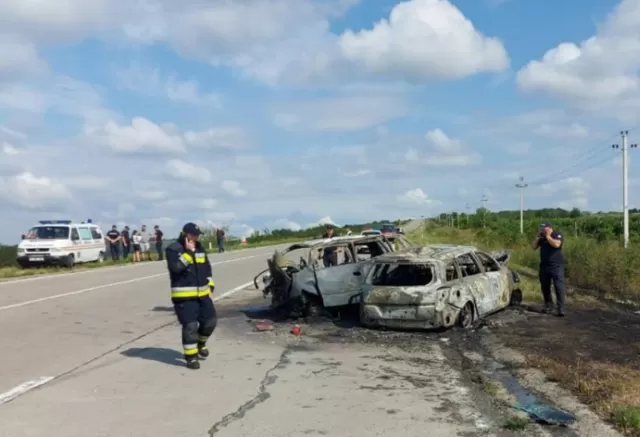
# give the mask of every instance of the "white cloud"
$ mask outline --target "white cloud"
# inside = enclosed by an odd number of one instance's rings
[[[247,191],[243,189],[238,181],[230,180],[223,180],[221,184],[222,188],[231,195],[235,197],[243,197],[247,195]]]
[[[16,37],[7,35],[0,35],[0,52],[2,55],[0,58],[0,83],[6,81],[19,79],[23,79],[25,75],[29,75],[46,72],[48,68],[45,62],[39,58],[38,52],[34,44]]]
[[[585,127],[578,123],[573,123],[568,126],[563,126],[547,124],[543,124],[533,130],[533,133],[540,136],[553,139],[579,139],[589,137],[589,130]]]
[[[598,28],[597,33],[577,45],[572,42],[564,42],[545,53],[541,60],[532,60],[517,73],[517,84],[522,90],[530,92],[543,92],[562,99],[580,108],[608,110],[630,106],[637,109],[640,104],[640,81],[637,72],[640,67],[640,11],[637,0],[624,0],[619,3]]]
[[[101,127],[87,127],[85,130],[85,135],[98,144],[108,147],[114,152],[127,153],[149,150],[161,152],[184,152],[185,148],[184,139],[180,136],[169,132],[168,129],[162,127],[143,117],[134,117],[130,125],[122,126],[112,121],[109,121]]]
[[[283,129],[338,132],[363,130],[406,115],[409,111],[409,107],[401,95],[389,96],[345,96],[312,100],[299,102],[292,102],[275,108],[274,123]]]
[[[173,178],[197,184],[207,183],[211,181],[212,177],[211,173],[207,168],[176,159],[170,159],[166,165],[166,175],[167,175]]]
[[[485,37],[475,29],[471,21],[464,16],[461,11],[447,0],[411,0],[397,4],[391,11],[389,19],[382,19],[370,30],[353,31],[348,30],[341,36],[338,44],[342,54],[345,58],[374,73],[404,76],[422,79],[436,78],[441,79],[461,78],[485,71],[497,72],[506,69],[510,63],[504,47],[498,39]]]
[[[5,142],[3,143],[2,144],[2,152],[7,155],[13,156],[19,154],[20,152],[17,148],[6,142]]]
[[[210,105],[215,107],[219,107],[221,103],[218,95],[214,93],[205,93],[201,92],[198,82],[192,80],[182,81],[177,78],[175,74],[164,77],[158,68],[155,69],[144,67],[138,63],[131,63],[128,68],[116,70],[116,77],[118,84],[121,88],[152,96],[163,97],[175,102],[183,102],[198,105]]]
[[[478,164],[481,160],[481,156],[475,152],[468,152],[464,149],[460,140],[449,137],[442,129],[437,128],[427,132],[424,137],[430,150],[424,151],[419,150],[414,147],[407,150],[404,155],[404,159],[410,162],[433,167],[460,167],[474,165]]]
[[[407,205],[414,206],[428,205],[433,202],[421,188],[407,190],[404,194],[397,196],[398,203],[399,202]]]
[[[70,200],[71,194],[67,186],[56,180],[42,176],[37,176],[29,172],[24,172],[10,177],[0,178],[0,196],[6,202],[20,208],[35,210],[43,210],[56,209],[62,206]]]

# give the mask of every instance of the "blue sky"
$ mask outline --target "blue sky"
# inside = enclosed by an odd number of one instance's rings
[[[19,0],[6,0],[0,6],[0,228],[0,242],[12,243],[32,224],[42,218],[91,218],[102,224],[159,224],[171,233],[189,219],[205,225],[230,225],[237,236],[263,228],[303,227],[329,220],[337,224],[478,208],[484,193],[491,209],[517,209],[519,192],[513,187],[521,175],[528,183],[526,206],[607,210],[620,208],[621,185],[620,153],[610,149],[622,129],[630,129],[630,142],[640,141],[636,127],[640,108],[640,0],[563,2],[511,0],[368,0],[197,0],[181,2],[174,0],[42,0],[33,9]],[[631,153],[630,206],[636,206],[637,168],[634,149]]]

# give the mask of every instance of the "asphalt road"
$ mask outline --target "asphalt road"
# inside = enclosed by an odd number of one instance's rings
[[[74,274],[32,278],[0,283],[0,436],[23,437],[82,437],[266,436],[420,436],[499,435],[498,426],[473,396],[437,341],[410,355],[400,349],[368,343],[332,341],[332,336],[316,329],[314,335],[292,336],[285,325],[271,332],[255,332],[240,309],[262,301],[259,292],[246,286],[256,273],[266,267],[265,259],[274,248],[262,248],[211,256],[216,283],[220,323],[210,347],[212,354],[199,371],[186,370],[181,360],[180,331],[170,306],[166,266],[162,263],[93,270]]]

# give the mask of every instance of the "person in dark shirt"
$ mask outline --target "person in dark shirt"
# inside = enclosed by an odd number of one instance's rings
[[[122,247],[122,255],[123,259],[127,259],[131,249],[130,240],[129,226],[125,226],[123,230],[120,234],[121,241]]]
[[[119,243],[121,237],[116,225],[113,225],[111,230],[107,232],[106,236],[112,260],[115,261],[119,260]]]
[[[218,252],[220,253],[224,252],[224,247],[225,233],[224,229],[220,228],[216,228],[216,236],[218,248]]]
[[[338,265],[338,256],[336,247],[328,247],[324,249],[323,258],[323,262],[325,267],[335,266]],[[332,225],[327,225],[325,234],[321,238],[328,239],[335,237],[334,229]]]
[[[539,278],[544,301],[544,313],[550,313],[553,307],[553,301],[551,293],[551,285],[553,282],[556,298],[556,315],[561,317],[564,316],[565,293],[564,270],[564,256],[562,251],[563,243],[563,236],[557,231],[553,229],[550,223],[545,222],[540,225],[539,232],[532,244],[533,250],[540,249]]]
[[[154,225],[154,236],[155,246],[158,256],[158,258],[161,262],[164,258],[163,257],[163,233],[160,229],[158,225]]]

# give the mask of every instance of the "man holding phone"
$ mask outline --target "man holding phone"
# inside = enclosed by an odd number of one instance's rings
[[[185,224],[177,241],[166,248],[166,258],[171,286],[171,298],[178,320],[182,327],[182,337],[183,351],[187,368],[192,369],[200,369],[199,361],[208,357],[207,341],[214,331],[217,324],[216,310],[211,295],[215,287],[212,277],[212,268],[204,248],[198,237],[203,233],[196,224],[192,223]]]
[[[561,234],[552,228],[550,222],[545,222],[540,225],[538,234],[532,243],[533,250],[540,249],[539,278],[544,301],[544,313],[550,313],[553,308],[553,301],[551,293],[551,285],[553,282],[556,298],[556,315],[560,317],[564,316],[565,293],[564,272],[564,258],[562,250],[563,244],[563,238]]]

